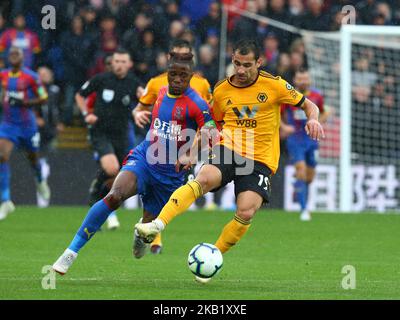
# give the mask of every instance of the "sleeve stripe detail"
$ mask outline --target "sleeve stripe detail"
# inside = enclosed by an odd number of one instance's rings
[[[305,96],[303,95],[301,100],[294,106],[298,107],[300,106],[304,103],[305,99]]]
[[[140,103],[145,106],[152,106],[152,104],[145,103],[139,100],[139,104]]]
[[[264,71],[260,71],[260,76],[267,78],[273,79],[275,80],[279,80],[280,77],[278,76],[274,76]]]

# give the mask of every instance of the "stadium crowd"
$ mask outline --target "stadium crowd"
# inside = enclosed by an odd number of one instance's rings
[[[24,49],[25,57],[25,65],[36,70],[40,66],[45,66],[51,70],[54,75],[54,82],[62,90],[58,106],[61,114],[60,121],[66,125],[72,125],[74,113],[74,96],[79,87],[90,77],[105,70],[104,58],[119,47],[125,47],[132,55],[134,62],[134,71],[144,84],[152,77],[164,71],[166,67],[168,45],[171,40],[179,38],[188,40],[195,48],[197,65],[196,71],[208,79],[212,87],[218,80],[218,59],[221,18],[221,1],[209,0],[200,1],[184,0],[48,0],[36,1],[16,0],[6,1],[0,3],[0,69],[6,66],[6,54],[11,45],[17,45]],[[283,0],[222,0],[223,3],[236,5],[241,8],[300,28],[323,31],[339,30],[342,16],[342,7],[349,4],[355,6],[358,24],[393,25],[400,21],[400,7],[395,0],[378,1],[372,0],[357,1]],[[279,74],[290,81],[296,69],[306,64],[302,41],[281,30],[253,20],[233,14],[229,14],[228,31],[228,48],[225,59],[230,62],[230,48],[232,43],[240,37],[257,38],[263,47],[264,68],[271,73]],[[56,8],[56,30],[43,29],[41,23],[43,6],[49,4]]]

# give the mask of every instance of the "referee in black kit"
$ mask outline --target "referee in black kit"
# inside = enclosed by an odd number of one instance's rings
[[[100,167],[90,189],[90,203],[94,203],[106,195],[110,188],[114,179],[118,173],[122,162],[128,151],[129,146],[128,141],[128,123],[131,112],[137,102],[136,91],[140,82],[130,70],[133,65],[129,52],[123,49],[118,49],[112,54],[111,71],[98,74],[86,82],[75,96],[76,102],[83,115],[85,121],[90,129],[90,141],[100,163]],[[88,113],[85,98],[94,93],[96,94],[94,109],[92,113]],[[108,229],[116,228],[120,225],[115,215],[110,215],[108,223]]]

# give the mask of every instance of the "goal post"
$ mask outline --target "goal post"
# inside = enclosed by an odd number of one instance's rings
[[[352,95],[352,72],[353,68],[352,61],[352,49],[353,43],[359,43],[364,45],[387,48],[388,49],[400,49],[400,27],[388,26],[352,25],[342,25],[340,32],[340,117],[341,121],[340,138],[340,173],[339,177],[340,181],[340,189],[339,197],[340,201],[339,208],[341,212],[349,212],[353,211],[354,183],[352,157],[352,114],[353,110]],[[381,41],[376,40],[375,36],[382,36]],[[400,61],[393,61],[393,64],[400,64]],[[397,100],[397,108],[400,108],[400,102]],[[392,45],[390,43],[391,39],[395,41]],[[400,74],[396,74],[399,78]],[[393,65],[391,67],[397,67]]]

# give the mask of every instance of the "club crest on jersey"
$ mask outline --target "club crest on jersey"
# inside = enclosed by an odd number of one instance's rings
[[[257,98],[257,99],[259,102],[264,103],[266,100],[267,102],[268,96],[267,97],[266,93],[262,92],[260,93],[258,93]]]
[[[105,102],[111,102],[113,100],[115,92],[112,90],[108,89],[104,89],[102,93],[102,97]]]
[[[178,120],[183,120],[183,107],[177,106],[175,109],[174,118]]]

